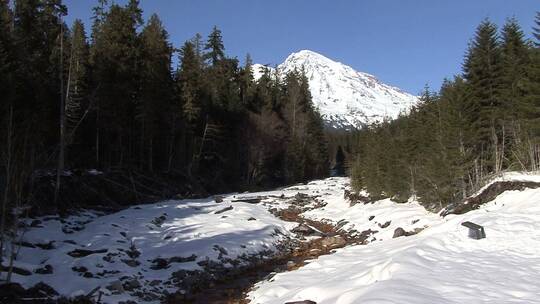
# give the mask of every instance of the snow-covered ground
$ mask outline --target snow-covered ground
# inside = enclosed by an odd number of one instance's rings
[[[361,246],[353,246],[338,250],[335,254],[320,257],[299,270],[278,274],[269,281],[259,282],[249,296],[253,304],[280,303],[295,300],[311,300],[321,304],[337,303],[341,304],[358,303],[540,303],[540,226],[540,189],[530,189],[522,191],[507,191],[481,208],[462,215],[450,215],[443,219],[434,218],[430,215],[424,218],[430,226],[417,235],[392,239]],[[487,238],[480,240],[469,239],[467,229],[460,224],[465,221],[470,221],[485,226]],[[503,180],[538,181],[538,176],[511,173],[499,178]],[[411,219],[420,216],[416,213]]]
[[[219,205],[213,200],[169,201],[153,204],[136,206],[110,215],[100,216],[90,211],[63,219],[57,217],[41,218],[39,226],[30,228],[24,233],[23,240],[31,244],[52,244],[51,249],[22,247],[15,265],[31,271],[51,265],[54,272],[47,274],[34,274],[30,276],[14,275],[14,280],[28,287],[42,281],[50,285],[62,295],[72,296],[87,293],[96,287],[101,286],[106,294],[105,299],[106,303],[114,303],[121,300],[132,298],[127,292],[116,295],[104,288],[122,277],[124,282],[127,278],[137,280],[139,284],[157,292],[165,290],[176,291],[176,286],[164,283],[170,280],[172,273],[181,269],[190,270],[202,270],[200,263],[206,260],[222,261],[226,267],[232,267],[226,259],[236,259],[241,255],[256,255],[261,251],[274,250],[277,243],[290,235],[289,231],[296,224],[283,221],[271,215],[263,206],[241,202],[231,202],[233,196],[225,198]],[[69,253],[77,249],[105,251],[91,254],[84,257],[72,257]],[[157,269],[158,258],[168,261],[177,259],[164,269]],[[132,253],[132,246],[138,253]]]
[[[14,280],[28,288],[42,280],[65,296],[84,294],[101,285],[106,303],[116,303],[121,300],[143,301],[140,295],[177,291],[173,274],[179,271],[203,270],[206,265],[216,262],[226,267],[233,267],[244,258],[277,249],[279,243],[296,236],[291,232],[299,223],[283,221],[272,214],[276,209],[301,208],[303,218],[330,223],[351,235],[371,231],[366,245],[349,246],[338,250],[333,254],[319,257],[298,270],[276,274],[270,280],[257,283],[248,296],[254,304],[276,303],[298,300],[312,300],[318,303],[539,303],[540,277],[540,189],[505,192],[481,208],[462,215],[450,215],[444,218],[428,212],[415,201],[400,204],[387,200],[367,204],[359,203],[353,206],[344,197],[344,191],[350,188],[348,178],[331,178],[266,192],[225,195],[219,204],[213,198],[198,200],[174,200],[132,207],[117,213],[105,215],[90,211],[66,218],[48,217],[34,221],[29,219],[22,239],[25,243],[14,266],[34,272],[28,276],[14,274]],[[466,228],[460,225],[466,220],[485,226],[487,239],[477,240],[468,238]],[[512,173],[501,176],[498,180],[540,181],[540,176]],[[131,291],[108,290],[115,282],[130,286],[131,282],[137,282]],[[418,233],[412,236],[393,238],[396,228]],[[259,204],[249,200],[255,197],[263,198]],[[52,273],[47,273],[46,265],[51,265]]]

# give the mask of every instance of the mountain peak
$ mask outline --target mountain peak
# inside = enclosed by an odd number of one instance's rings
[[[311,50],[301,50],[289,55],[284,62],[277,67],[279,75],[284,75],[290,71],[303,69],[308,79],[314,104],[318,109],[328,127],[340,129],[351,129],[358,128],[387,119],[394,119],[401,113],[407,111],[418,102],[418,98],[399,89],[385,84],[372,75],[357,71],[350,67]]]
[[[310,50],[309,50],[306,49],[291,53],[288,57],[289,58],[293,58],[304,57],[302,58],[311,57],[320,58],[324,59],[328,59],[328,58],[321,54]]]

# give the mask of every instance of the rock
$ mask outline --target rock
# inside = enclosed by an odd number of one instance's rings
[[[140,262],[136,261],[138,260],[130,259],[122,259],[121,261],[127,265],[131,267],[136,267],[140,265]]]
[[[394,232],[393,238],[395,238],[403,236],[411,236],[416,234],[422,231],[425,228],[415,228],[414,231],[405,231],[403,228],[399,227]]]
[[[253,217],[251,217],[247,219],[249,220],[247,221],[252,221],[257,220]]]
[[[312,235],[316,233],[316,231],[312,228],[309,226],[305,224],[301,224],[293,229],[292,228],[292,232],[306,236]]]
[[[75,266],[73,268],[72,266],[72,271],[77,272],[83,273],[88,271],[88,269],[86,267],[82,266],[79,267]]]
[[[417,234],[425,229],[423,228],[416,228],[415,227],[414,232],[413,234]]]
[[[153,280],[149,283],[150,284],[148,285],[153,287],[158,285],[161,284],[162,281],[160,280]]]
[[[321,249],[314,248],[312,249],[308,252],[312,255],[316,256],[320,255],[322,251]]]
[[[39,268],[33,271],[36,273],[39,274],[52,274],[53,272],[53,267],[50,265],[48,264],[43,267],[44,268]]]
[[[55,244],[55,241],[51,241],[47,243],[41,243],[43,244],[38,243],[34,244],[35,246],[40,248],[44,250],[50,250],[55,249],[54,242]]]
[[[179,256],[177,257],[173,257],[169,258],[168,263],[182,263],[195,261],[197,258],[198,257],[194,254],[190,255],[192,256],[184,257]],[[225,250],[224,248],[223,250]]]
[[[362,203],[367,204],[365,203],[369,202],[369,198],[368,198],[357,193],[356,192],[345,189],[344,192],[344,198],[350,201],[349,202],[350,207],[352,207],[357,204]]]
[[[167,218],[167,213],[166,215],[165,213],[160,216],[155,218],[150,222],[159,228]]]
[[[302,300],[304,301],[299,301],[287,302],[284,304],[317,304],[316,302],[309,300]]]
[[[403,228],[399,227],[394,230],[393,238],[395,238],[403,236],[407,236],[407,233]]]
[[[214,196],[214,201],[217,203],[222,203],[223,201],[223,196],[219,196],[218,195]]]
[[[88,278],[92,278],[95,276],[90,272],[85,272],[83,275],[83,277]]]
[[[107,289],[114,293],[119,294],[117,293],[122,293],[125,291],[123,287],[122,282],[118,280],[112,282],[105,288]]]
[[[169,267],[169,265],[168,260],[167,260],[163,258],[157,258],[152,261],[153,265],[149,266],[152,270],[156,270],[165,269]]]
[[[14,266],[12,268],[12,272],[16,274],[24,276],[28,276],[32,275],[32,272],[23,268],[22,268]],[[7,272],[9,271],[10,267],[5,267],[7,266],[0,265],[0,271]]]
[[[383,224],[381,225],[379,222],[378,226],[383,229],[388,227],[391,223],[391,221],[388,221]]]
[[[370,216],[368,220],[370,221],[374,219],[376,217],[372,215],[373,216]]]
[[[131,279],[125,281],[122,286],[123,286],[124,290],[131,291],[135,289],[140,288],[141,286],[140,282],[136,279]]]
[[[215,251],[219,251],[219,255],[229,255],[229,254],[226,249],[218,245],[214,245],[214,249]]]
[[[331,237],[326,237],[322,239],[321,244],[324,247],[333,247],[331,248],[341,247],[347,244],[346,240],[343,237],[339,236],[333,236]]]
[[[76,249],[74,250],[67,253],[67,254],[75,258],[78,258],[85,257],[92,254],[105,253],[109,250],[106,249],[94,250],[78,249]]]
[[[287,270],[291,271],[289,270],[293,270],[296,265],[296,263],[292,261],[288,261],[286,265],[287,269]]]

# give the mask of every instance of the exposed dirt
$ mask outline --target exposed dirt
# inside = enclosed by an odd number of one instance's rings
[[[531,189],[540,187],[540,183],[533,182],[519,181],[501,181],[493,183],[489,186],[479,194],[467,199],[462,202],[452,205],[446,208],[440,215],[445,216],[451,214],[463,214],[473,210],[478,209],[482,205],[494,200],[497,196],[506,191],[513,190],[517,190],[521,191],[527,188],[531,188]]]

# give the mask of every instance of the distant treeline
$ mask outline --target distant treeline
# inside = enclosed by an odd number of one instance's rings
[[[389,121],[364,129],[354,136],[358,138],[357,157],[351,172],[355,189],[365,189],[374,197],[392,197],[402,202],[415,195],[423,202],[436,209],[461,199],[477,189],[487,178],[504,170],[540,170],[540,14],[536,14],[536,26],[533,30],[533,41],[527,40],[516,19],[509,19],[499,32],[495,24],[486,19],[478,27],[465,56],[462,74],[445,81],[438,93],[431,92],[427,87],[421,98],[421,103],[406,114],[393,121]]]
[[[320,115],[313,107],[307,79],[302,71],[295,71],[280,79],[267,69],[258,81],[254,81],[249,54],[241,67],[237,59],[226,56],[221,31],[215,26],[206,40],[198,34],[175,50],[168,40],[168,34],[157,15],[153,15],[145,22],[137,0],[132,0],[123,6],[99,0],[94,10],[89,39],[83,23],[77,19],[70,28],[61,20],[68,12],[61,0],[0,0],[0,192],[4,207],[31,200],[31,188],[36,172],[60,172],[56,185],[73,169],[134,170],[141,172],[175,172],[221,189],[238,189],[280,185],[326,176],[329,171],[327,144]],[[179,56],[177,68],[171,68],[173,56]]]

